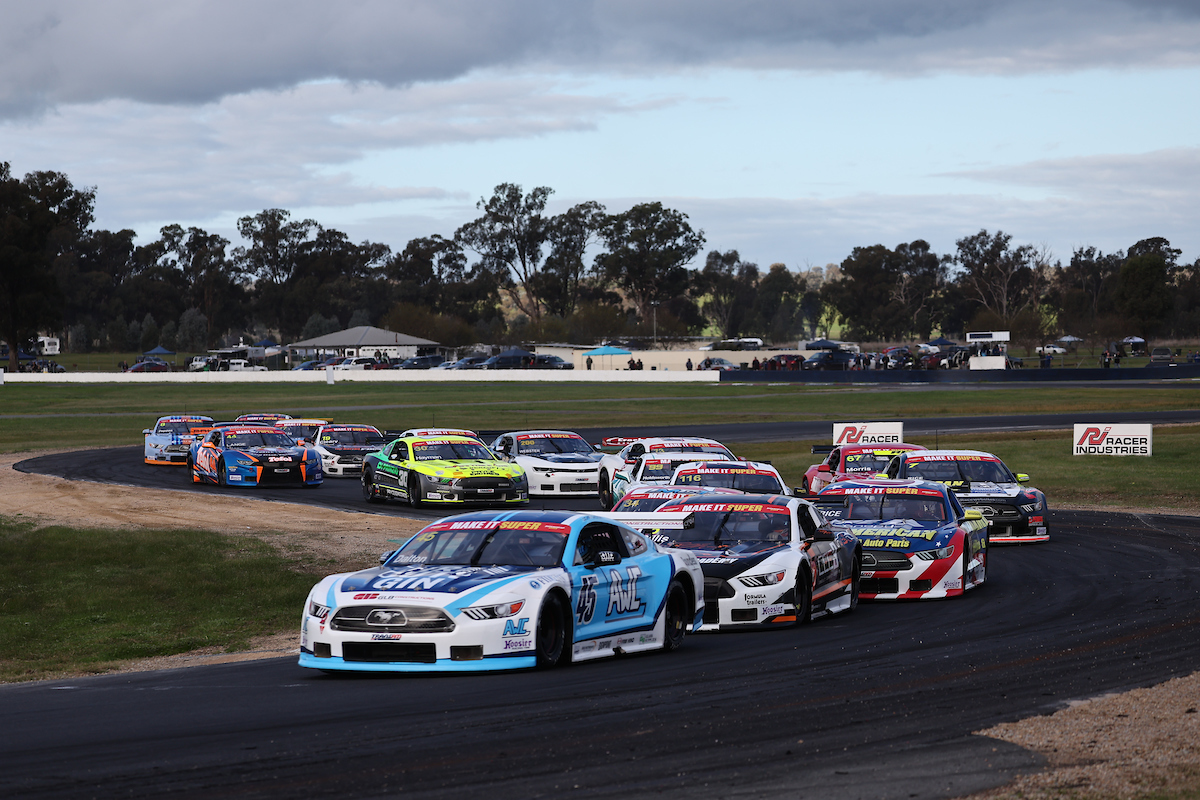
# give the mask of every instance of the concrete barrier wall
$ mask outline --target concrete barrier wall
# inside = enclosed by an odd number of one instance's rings
[[[363,371],[351,370],[333,371],[333,380],[338,383],[387,383],[426,382],[466,383],[481,382],[549,382],[562,383],[585,382],[624,383],[716,383],[721,380],[719,372],[594,370],[590,371],[516,370],[375,370]],[[0,384],[66,384],[111,383],[117,384],[168,383],[198,384],[211,383],[325,383],[328,379],[325,371],[270,371],[264,372],[83,373],[0,373]]]

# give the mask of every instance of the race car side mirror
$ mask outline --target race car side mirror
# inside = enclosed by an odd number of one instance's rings
[[[594,559],[586,564],[586,567],[593,570],[601,567],[612,566],[621,563],[622,559],[619,553],[611,550],[599,550],[596,554]]]
[[[828,473],[832,472],[831,467],[827,464],[821,464],[817,466],[817,471],[821,473]]]
[[[813,541],[833,541],[836,539],[836,535],[830,530],[823,528],[818,528],[813,536],[810,540]]]
[[[379,558],[379,563],[382,564],[386,563],[395,553],[395,550],[388,551],[384,551]]]
[[[143,435],[148,435],[152,432],[148,429],[144,429],[142,432]]]
[[[1030,482],[1030,476],[1025,473],[1017,473],[1016,476],[1018,482],[1023,484]]]
[[[984,516],[980,510],[976,509],[966,509],[961,520],[962,521],[983,520]]]

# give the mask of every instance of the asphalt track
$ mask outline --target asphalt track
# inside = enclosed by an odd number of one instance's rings
[[[0,687],[1,756],[7,796],[350,797],[597,797],[702,796],[708,797],[951,798],[1006,782],[1014,772],[1037,767],[1035,754],[970,732],[1001,722],[1056,710],[1068,701],[1155,683],[1200,669],[1200,520],[1182,517],[1057,511],[1050,514],[1052,539],[1048,544],[993,549],[986,585],[962,598],[924,603],[863,605],[854,613],[791,630],[690,636],[679,653],[627,657],[535,673],[434,677],[402,676],[332,677],[297,667],[294,658]],[[135,482],[141,466],[137,447],[101,452],[121,483]],[[318,490],[276,490],[287,500],[333,504],[327,491],[358,491],[353,481],[331,481]],[[29,471],[86,472],[90,460],[77,452],[68,469],[46,456],[17,465]],[[180,470],[146,468],[153,473],[190,488]]]

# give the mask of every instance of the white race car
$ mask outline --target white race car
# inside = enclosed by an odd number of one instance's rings
[[[555,430],[532,430],[506,433],[496,438],[490,447],[501,459],[516,463],[523,467],[529,477],[530,495],[595,496],[599,489],[599,463],[602,455],[577,433]]]
[[[792,495],[793,491],[787,487],[780,473],[771,465],[763,462],[743,461],[730,462],[717,461],[685,464],[678,466],[669,484],[676,486],[707,487],[738,490],[746,493]]]
[[[662,452],[691,453],[694,460],[713,460],[723,457],[733,461],[737,459],[728,448],[715,440],[696,437],[666,437],[630,438],[611,437],[604,440],[603,445],[620,447],[619,452],[606,454],[600,460],[599,491],[602,508],[611,509],[620,498],[614,495],[612,484],[613,476],[620,472],[627,472],[640,458],[648,453],[658,454]]]
[[[170,464],[187,465],[190,446],[196,437],[208,432],[213,424],[213,418],[205,416],[181,415],[170,415],[159,418],[152,429],[144,429],[144,461],[148,464]]]
[[[703,612],[704,576],[693,553],[660,547],[628,525],[591,514],[564,511],[500,510],[454,516],[432,523],[381,560],[381,567],[326,577],[310,591],[302,616],[300,665],[324,670],[389,671],[474,671],[542,667],[652,649],[674,650],[680,646],[687,631],[698,628]],[[664,522],[681,528],[690,521],[688,514],[664,515]]]
[[[274,426],[285,431],[295,439],[298,444],[309,444],[313,442],[315,434],[321,426],[329,424],[331,420],[314,418],[298,418],[294,419],[283,419],[275,421]]]
[[[698,463],[696,454],[691,452],[659,452],[655,451],[637,458],[630,464],[619,469],[612,475],[609,482],[614,508],[633,487],[642,488],[648,485],[669,485],[679,467]],[[705,457],[707,463],[716,463],[722,459],[718,454],[710,454]]]
[[[705,607],[702,630],[721,630],[801,624],[812,618],[853,610],[858,603],[862,556],[860,541],[852,532],[831,526],[809,500],[779,495],[700,494],[670,501],[646,517],[672,512],[693,514],[692,525],[676,530],[653,530],[650,521],[639,526],[660,544],[689,550],[697,556],[705,576]]]
[[[380,451],[389,441],[376,427],[360,424],[327,424],[319,428],[313,437],[312,444],[321,457],[323,468],[327,477],[358,477],[362,475],[364,459],[367,453]]]

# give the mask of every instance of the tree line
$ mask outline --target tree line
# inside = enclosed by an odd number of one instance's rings
[[[1197,330],[1198,263],[1184,265],[1165,239],[1146,239],[1117,254],[1078,247],[1068,264],[1052,263],[1046,250],[1012,243],[1009,234],[985,231],[958,240],[956,253],[937,255],[925,241],[855,248],[841,264],[795,273],[779,262],[763,270],[734,251],[709,250],[699,267],[690,266],[705,249],[705,234],[691,225],[686,214],[653,201],[615,213],[590,200],[554,216],[545,212],[552,188],[502,184],[476,205],[479,215],[447,238],[436,234],[412,239],[398,253],[382,242],[354,242],[343,232],[274,208],[238,220],[239,244],[197,227],[165,225],[154,242],[138,245],[136,232],[94,229],[95,189],[77,189],[62,172],[33,172],[19,179],[0,161],[0,332],[8,342],[27,343],[40,332],[59,331],[70,351],[168,349],[194,352],[241,339],[295,341],[358,325],[371,324],[455,346],[484,342],[568,341],[588,343],[607,337],[680,337],[712,331],[725,338],[752,335],[783,343],[840,324],[847,339],[890,341],[999,326],[1036,340],[1059,330],[1086,336],[1180,334]]]

